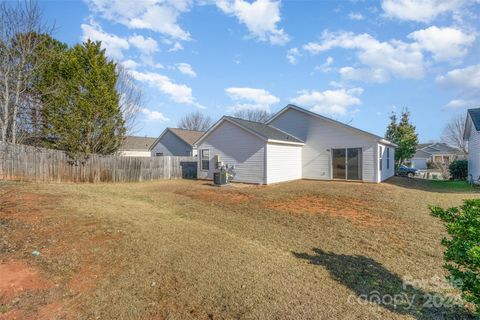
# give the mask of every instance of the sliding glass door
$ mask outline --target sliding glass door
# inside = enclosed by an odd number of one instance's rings
[[[362,180],[362,152],[361,148],[343,148],[339,149],[332,149],[332,175],[333,179],[354,180]]]

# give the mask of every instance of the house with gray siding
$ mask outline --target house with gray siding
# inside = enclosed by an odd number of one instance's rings
[[[236,175],[234,181],[259,184],[269,184],[279,182],[302,179],[301,166],[301,149],[304,144],[301,140],[289,134],[271,126],[262,123],[254,122],[228,116],[224,116],[207,131],[196,143],[198,150],[198,167],[197,174],[199,179],[213,179],[213,174],[222,165],[234,166]]]
[[[291,134],[304,141],[305,145],[302,149],[302,177],[306,179],[333,180],[353,180],[369,182],[380,182],[394,176],[394,155],[396,145],[381,137],[318,114],[291,104],[281,110],[270,119],[268,124]]]
[[[342,180],[373,182],[382,182],[394,175],[394,161],[396,145],[378,136],[293,105],[289,105],[272,117],[266,124],[248,121],[230,117],[224,117],[205,133],[196,144],[199,151],[198,178],[212,179],[218,164],[234,165],[236,174],[235,180],[241,182],[268,184],[299,179]]]
[[[418,169],[427,169],[430,162],[440,164],[447,166],[452,162],[458,159],[466,159],[466,153],[457,148],[452,147],[445,143],[441,142],[433,142],[431,143],[422,143],[418,144],[416,152],[412,159],[406,161],[406,163],[410,163],[411,166]]]
[[[196,131],[177,128],[166,128],[160,135],[153,143],[150,148],[151,156],[197,156],[197,150],[194,144],[202,135],[205,132],[201,131]]]
[[[465,125],[464,136],[464,140],[468,142],[468,175],[470,180],[479,183],[480,181],[480,108],[476,108],[474,109],[469,109],[467,112],[467,117]]]

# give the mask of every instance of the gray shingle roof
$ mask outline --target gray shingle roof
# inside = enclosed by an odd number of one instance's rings
[[[480,108],[476,108],[474,109],[468,109],[468,113],[470,116],[474,125],[476,130],[479,131],[480,131]]]
[[[415,158],[427,159],[431,157],[431,154],[425,151],[418,149],[417,148],[415,155],[412,157]]]
[[[131,136],[126,136],[120,148],[118,149],[123,150],[149,150],[149,148],[153,143],[156,139],[156,138],[149,137]]]
[[[437,142],[439,143],[435,143],[429,144],[429,145],[422,148],[420,148],[421,145],[419,144],[418,148],[431,154],[460,154],[464,153],[460,150],[456,148],[452,147],[445,143],[443,143]]]
[[[192,146],[193,146],[196,141],[204,134],[204,131],[199,131],[189,130],[177,128],[168,128],[168,129],[188,144]]]
[[[229,116],[225,116],[225,118],[230,120],[245,128],[250,130],[263,137],[267,139],[290,142],[303,143],[305,142],[279,129],[269,125],[263,123],[250,121],[242,119]]]

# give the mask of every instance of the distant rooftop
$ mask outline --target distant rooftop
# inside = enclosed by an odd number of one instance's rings
[[[156,139],[156,138],[149,137],[133,136],[126,136],[120,148],[120,150],[149,150],[149,148],[153,143]]]
[[[168,128],[168,129],[188,144],[192,146],[193,146],[196,141],[204,134],[204,131],[197,131],[184,129],[176,128]]]

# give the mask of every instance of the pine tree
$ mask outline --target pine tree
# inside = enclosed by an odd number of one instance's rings
[[[397,168],[401,164],[406,160],[412,158],[416,151],[418,144],[418,135],[416,132],[416,127],[410,123],[410,114],[406,108],[402,113],[400,121],[397,124],[397,116],[393,112],[390,118],[391,121],[387,129],[385,136],[386,139],[398,145],[395,151],[395,160]]]
[[[69,156],[75,159],[82,159],[93,153],[104,155],[114,153],[119,147],[125,132],[125,125],[119,103],[119,95],[115,88],[117,77],[115,69],[116,65],[106,57],[105,50],[102,50],[100,42],[93,42],[89,40],[81,44],[78,44],[62,55],[62,61],[58,66],[56,82],[57,90],[47,99],[43,114],[45,123],[44,132],[49,141],[50,146],[58,149],[65,150]]]

